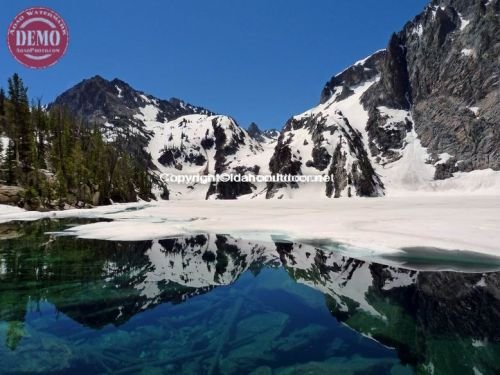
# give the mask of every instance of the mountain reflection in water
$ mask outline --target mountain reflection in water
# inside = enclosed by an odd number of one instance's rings
[[[242,373],[279,374],[382,373],[491,374],[500,373],[500,272],[473,273],[417,271],[360,260],[310,244],[286,242],[262,243],[235,239],[228,235],[205,234],[151,241],[131,242],[85,240],[47,235],[77,221],[45,221],[0,225],[0,341],[0,373],[135,373],[238,374]]]

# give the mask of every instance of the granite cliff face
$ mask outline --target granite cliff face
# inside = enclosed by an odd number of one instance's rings
[[[304,174],[309,167],[319,174],[326,170],[334,175],[337,182],[333,189],[327,186],[317,194],[336,197],[357,195],[371,196],[412,191],[430,191],[450,188],[473,189],[459,180],[472,170],[479,181],[486,175],[490,176],[500,169],[500,25],[498,0],[435,0],[399,32],[392,35],[387,47],[360,61],[330,79],[322,91],[319,105],[287,121],[270,164],[272,172],[286,171],[295,174]],[[274,185],[269,186],[269,196],[299,196],[308,194],[302,185]],[[299,142],[295,141],[298,129],[304,129]],[[338,117],[343,117],[343,126],[338,126]],[[324,129],[330,129],[329,134],[322,133]],[[353,159],[352,165],[344,161]],[[440,181],[452,177],[453,181]]]
[[[410,127],[402,124],[398,127],[399,135],[388,140],[386,132],[379,132],[386,124],[377,108],[381,106],[401,110],[410,110],[413,117],[415,131],[429,155],[429,163],[436,165],[434,179],[449,178],[455,171],[467,172],[478,169],[490,168],[500,170],[500,132],[498,125],[500,118],[500,36],[499,1],[475,0],[471,1],[453,0],[434,1],[419,15],[405,26],[403,30],[392,36],[388,46],[386,56],[380,70],[380,80],[363,95],[362,102],[370,114],[370,146],[380,144],[379,151],[383,155],[389,149],[400,148],[401,140]]]

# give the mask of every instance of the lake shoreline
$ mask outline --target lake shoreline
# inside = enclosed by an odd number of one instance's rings
[[[500,200],[498,196],[456,196],[420,195],[411,197],[364,198],[330,200],[294,200],[292,205],[287,200],[259,201],[251,200],[219,201],[174,201],[142,202],[101,206],[90,209],[72,209],[63,211],[37,212],[11,208],[5,211],[5,206],[0,206],[0,222],[35,220],[45,218],[105,218],[113,221],[79,226],[71,229],[71,234],[81,238],[128,241],[146,240],[193,233],[228,233],[239,238],[254,239],[267,239],[277,235],[291,240],[314,239],[327,239],[352,246],[353,251],[358,248],[369,249],[375,253],[390,253],[413,247],[428,247],[457,251],[461,250],[496,256],[500,256],[498,245],[500,241]]]

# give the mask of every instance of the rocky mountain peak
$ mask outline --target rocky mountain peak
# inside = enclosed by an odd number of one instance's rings
[[[248,133],[250,137],[258,142],[262,143],[276,141],[279,136],[280,132],[275,129],[261,130],[258,125],[254,122],[251,122],[247,129],[247,133]]]
[[[467,16],[477,12],[484,12],[489,6],[493,7],[498,6],[498,2],[495,0],[432,0],[427,9],[445,8],[450,7],[454,9],[462,14]]]
[[[264,131],[263,130],[263,135],[269,139],[273,140],[277,140],[280,135],[280,133],[278,130],[274,129],[268,129]]]
[[[255,122],[251,122],[247,129],[248,134],[254,139],[259,140],[259,141],[262,140],[262,132],[261,130]]]
[[[184,115],[197,113],[212,114],[212,112],[203,108],[191,105],[179,99],[175,98],[168,100],[162,100],[133,88],[127,83],[117,78],[110,81],[98,75],[87,79],[85,79],[73,87],[57,97],[52,105],[64,106],[69,109],[72,113],[86,121],[94,123],[103,124],[116,117],[129,119],[140,113],[139,109],[149,105],[155,105],[159,109],[158,113],[159,119],[166,120],[171,120]]]
[[[340,73],[332,77],[326,84],[322,91],[320,99],[320,103],[324,103],[329,100],[332,96],[335,96],[335,101],[340,101],[350,96],[353,92],[354,87],[372,79],[379,75],[386,57],[387,53],[385,49],[376,52],[368,57],[355,63],[351,66]]]

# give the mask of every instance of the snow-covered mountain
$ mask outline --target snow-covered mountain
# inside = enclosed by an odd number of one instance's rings
[[[178,99],[162,100],[133,89],[121,80],[107,81],[99,76],[85,80],[56,99],[55,104],[64,105],[91,123],[98,122],[105,130],[105,136],[111,141],[120,141],[157,179],[157,196],[170,199],[305,198],[397,195],[425,191],[469,191],[500,186],[500,131],[498,127],[500,116],[499,59],[500,49],[498,41],[500,0],[434,0],[425,10],[390,39],[387,47],[356,63],[331,78],[322,90],[319,105],[289,119],[281,131],[262,131],[253,122],[246,131],[233,119],[186,103]],[[227,182],[206,184],[164,184],[158,179],[162,173],[175,174],[205,175],[214,173],[320,175],[333,176],[333,181],[322,183],[270,183],[260,186],[246,182]]]
[[[287,122],[280,136],[270,163],[270,168],[273,173],[313,175],[318,174],[326,174],[334,177],[334,181],[323,184],[298,183],[292,185],[282,184],[270,184],[267,194],[267,198],[278,197],[309,197],[313,194],[320,196],[335,197],[359,195],[364,196],[376,196],[383,195],[383,183],[373,169],[363,136],[368,117],[360,101],[361,95],[375,82],[375,78],[371,78],[366,82],[351,86],[335,86],[335,93],[330,99],[316,107],[292,118]]]
[[[498,183],[500,164],[500,132],[498,125],[500,118],[500,72],[498,68],[500,52],[498,40],[500,33],[499,13],[500,1],[472,0],[434,0],[423,12],[391,38],[387,47],[360,61],[330,79],[322,91],[319,105],[289,120],[285,126],[271,161],[272,172],[289,171],[296,174],[327,173],[335,175],[335,183],[324,186],[315,194],[338,197],[355,195],[370,196],[405,194],[412,192],[454,190],[472,190]],[[312,187],[306,184],[291,186],[283,184],[271,186],[267,197],[309,197]]]
[[[246,182],[193,183],[189,184],[167,182],[160,177],[167,175],[200,175],[231,173],[247,174],[268,173],[268,161],[272,152],[273,139],[264,133],[261,140],[254,139],[230,117],[216,114],[208,110],[186,103],[178,99],[162,100],[134,89],[120,79],[109,81],[97,76],[83,81],[58,97],[52,105],[64,106],[90,124],[98,124],[102,127],[104,135],[109,142],[115,142],[141,161],[143,167],[150,170],[156,181],[156,195],[164,199],[232,199],[255,192],[258,187]]]
[[[143,122],[153,135],[149,143],[148,148],[157,170],[161,173],[172,175],[178,174],[200,176],[228,173],[235,174],[256,174],[265,172],[268,158],[271,151],[268,146],[255,140],[230,117],[217,115],[210,116],[201,114],[184,116],[168,122],[161,122],[156,120],[156,109],[152,105],[144,110],[143,116],[138,116]],[[168,185],[170,199],[206,199],[210,198],[231,199],[243,195],[251,193],[257,188],[249,183],[221,182],[212,184],[194,183],[190,184],[172,183]]]

